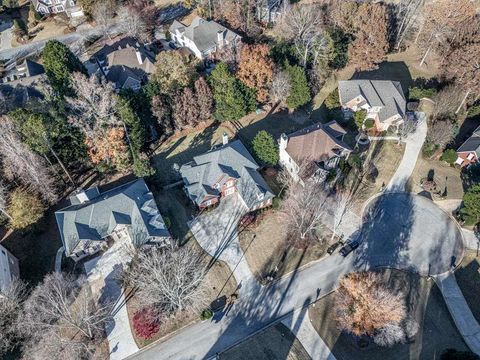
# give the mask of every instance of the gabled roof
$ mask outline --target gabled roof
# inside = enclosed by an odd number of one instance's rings
[[[382,122],[393,116],[398,114],[403,118],[405,114],[406,100],[400,83],[396,81],[382,80],[347,80],[347,81],[338,81],[338,87],[340,102],[343,105],[352,100],[358,96],[362,96],[371,107],[381,107],[379,114],[379,120]]]
[[[241,37],[234,32],[226,28],[220,24],[212,20],[208,21],[197,16],[188,27],[176,20],[173,23],[170,27],[169,31],[174,33],[177,29],[186,37],[196,44],[196,46],[200,52],[204,52],[218,45],[219,45],[218,38],[218,33],[222,32],[223,41],[232,42],[237,38]]]
[[[71,254],[77,246],[81,247],[84,242],[104,240],[119,225],[127,225],[127,229],[134,245],[139,246],[149,241],[151,237],[168,237],[169,234],[159,212],[152,194],[143,179],[139,179],[105,192],[83,203],[76,203],[55,213],[57,222],[67,255]]]
[[[194,157],[193,161],[182,166],[180,171],[186,187],[192,200],[199,206],[209,196],[216,197],[220,195],[219,190],[214,187],[215,184],[223,185],[224,182],[231,178],[237,180],[237,190],[250,209],[263,196],[268,199],[274,196],[265,181],[257,171],[258,165],[240,140],[236,140],[204,154]]]
[[[333,121],[326,124],[317,123],[288,135],[288,141],[286,151],[297,163],[303,160],[316,161],[325,161],[337,155],[343,151],[351,151],[350,147],[341,140],[346,131],[337,123]]]
[[[457,150],[457,152],[475,152],[478,158],[479,156],[480,158],[480,126],[475,129],[475,130],[472,134]]]

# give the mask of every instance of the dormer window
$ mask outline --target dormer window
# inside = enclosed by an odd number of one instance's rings
[[[258,201],[259,200],[263,200],[265,195],[264,193],[258,193],[257,196]]]

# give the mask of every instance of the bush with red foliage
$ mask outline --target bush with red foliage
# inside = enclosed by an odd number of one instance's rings
[[[157,310],[151,307],[147,307],[140,310],[135,313],[133,319],[133,325],[136,335],[145,339],[150,339],[158,332],[160,327],[160,323],[159,314]]]

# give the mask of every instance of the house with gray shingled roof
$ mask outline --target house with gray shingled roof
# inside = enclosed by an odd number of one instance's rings
[[[228,143],[228,137],[224,134],[223,145],[204,154],[194,157],[193,161],[181,166],[180,171],[187,195],[201,210],[217,203],[223,197],[237,194],[247,208],[251,211],[271,205],[274,195],[261,175],[258,171],[259,167],[251,155],[239,139]]]
[[[241,41],[241,36],[212,20],[209,21],[199,17],[195,17],[189,27],[176,20],[170,25],[169,31],[175,44],[180,47],[186,47],[198,58],[202,60],[206,59],[209,55],[225,47],[236,47]]]
[[[475,129],[475,130],[472,134],[457,150],[457,157],[456,164],[463,166],[467,166],[474,163],[478,163],[480,156],[480,126]]]
[[[94,254],[109,247],[112,241],[116,241],[128,239],[129,243],[136,247],[148,244],[157,245],[164,245],[170,242],[170,235],[160,214],[153,196],[143,179],[139,179],[104,192],[100,192],[98,188],[94,188],[79,192],[70,198],[71,205],[55,213],[57,223],[65,250],[66,255],[77,261],[86,256]]]
[[[396,81],[382,80],[349,80],[338,82],[339,99],[345,115],[349,117],[355,112],[364,109],[367,113],[366,118],[374,120],[377,131],[386,131],[391,126],[398,128],[404,121],[406,106],[406,100],[400,83]]]
[[[39,13],[44,15],[51,14],[65,13],[68,17],[75,18],[84,16],[84,13],[81,7],[77,5],[77,0],[31,0],[35,10]]]

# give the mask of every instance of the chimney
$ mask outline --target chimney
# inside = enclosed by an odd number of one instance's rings
[[[229,140],[228,137],[229,136],[225,133],[223,133],[222,137],[222,141],[223,145],[227,145]]]
[[[282,133],[279,140],[279,146],[280,150],[285,150],[287,146],[288,142],[288,138],[285,133]]]
[[[140,51],[136,50],[136,56],[139,64],[142,65],[143,63],[142,55],[141,55]]]
[[[224,38],[224,32],[223,30],[219,30],[218,32],[217,30],[217,41],[220,46],[223,46]]]

